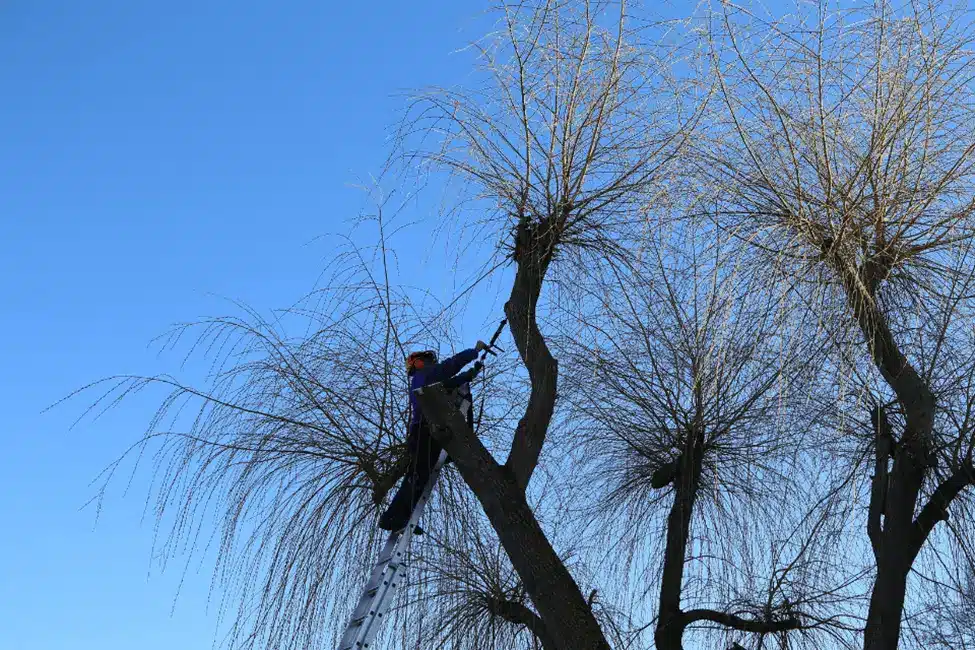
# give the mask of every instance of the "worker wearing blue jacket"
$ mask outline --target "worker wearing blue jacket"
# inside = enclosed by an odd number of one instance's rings
[[[410,378],[410,415],[407,442],[410,464],[405,477],[387,509],[379,519],[379,528],[394,531],[405,527],[429,479],[432,470],[442,450],[441,446],[432,436],[429,423],[425,419],[414,393],[416,389],[441,382],[447,390],[453,390],[471,381],[483,367],[479,361],[468,371],[461,373],[462,368],[477,358],[478,352],[488,349],[488,345],[479,340],[473,348],[465,350],[439,363],[435,352],[431,350],[411,353],[407,359],[407,372]],[[472,424],[472,412],[468,412],[468,425]]]

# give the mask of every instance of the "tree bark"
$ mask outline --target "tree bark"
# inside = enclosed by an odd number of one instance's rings
[[[864,650],[896,650],[898,646],[900,627],[906,593],[907,574],[910,570],[910,565],[904,566],[902,562],[892,560],[878,565],[877,577],[871,597],[865,632]]]
[[[449,453],[461,475],[480,502],[536,609],[557,650],[609,650],[609,646],[593,613],[575,581],[545,535],[528,503],[522,486],[507,466],[500,466],[470,429],[463,417],[451,403],[442,386],[434,385],[417,390],[416,394],[425,416],[431,422],[434,435]]]
[[[505,306],[505,312],[516,347],[529,375],[531,390],[526,410],[515,431],[506,465],[522,491],[526,490],[539,458],[553,413],[557,390],[558,366],[548,347],[537,323],[536,310],[546,273],[552,258],[562,217],[555,216],[534,224],[524,222],[518,225],[514,257],[518,266],[509,299]]]
[[[720,624],[731,629],[758,634],[771,634],[779,632],[794,630],[801,628],[801,621],[795,617],[786,618],[778,620],[762,620],[746,619],[733,614],[707,609],[696,609],[685,612],[685,625],[700,621],[708,621]]]
[[[681,604],[682,583],[689,529],[698,490],[703,458],[703,430],[689,431],[680,458],[679,469],[674,481],[675,491],[674,500],[668,517],[663,572],[660,591],[658,620],[655,632],[655,642],[657,650],[683,650],[682,639],[687,623]]]
[[[905,427],[895,447],[883,409],[877,409],[875,418],[877,457],[868,521],[868,532],[875,557],[877,570],[864,632],[864,650],[897,650],[907,586],[907,579],[917,555],[938,518],[942,518],[951,500],[961,489],[961,481],[957,480],[937,490],[916,521],[914,517],[927,471],[933,464],[931,442],[936,405],[935,396],[926,381],[912,365],[896,341],[885,314],[879,309],[876,301],[877,279],[886,272],[869,263],[859,270],[850,268],[836,252],[824,250],[831,265],[840,277],[850,310],[864,337],[875,365],[896,396],[904,412]],[[893,448],[893,466],[887,476],[887,456]]]
[[[557,389],[558,365],[548,348],[537,322],[536,309],[548,268],[554,255],[561,227],[567,217],[568,207],[559,207],[554,214],[534,222],[524,217],[516,228],[514,257],[517,268],[509,299],[505,306],[510,331],[529,376],[531,389],[526,410],[515,430],[509,455],[503,467],[497,463],[449,401],[441,386],[432,386],[416,391],[425,416],[434,424],[435,435],[450,455],[464,479],[480,502],[535,606],[542,622],[557,650],[609,650],[609,646],[591,609],[568,570],[546,537],[527,502],[526,490],[541,453],[554,410]]]
[[[708,609],[695,609],[685,612],[681,607],[684,568],[691,522],[703,468],[705,433],[699,410],[696,422],[688,432],[677,462],[677,474],[674,480],[674,500],[668,518],[663,571],[660,590],[658,622],[655,631],[655,646],[657,650],[683,650],[682,640],[687,626],[700,621],[709,621],[736,630],[760,634],[768,634],[793,630],[802,628],[802,623],[798,616],[793,615],[777,620],[770,616],[767,620],[743,618],[735,614]],[[699,409],[703,409],[703,398],[698,384],[695,388]]]

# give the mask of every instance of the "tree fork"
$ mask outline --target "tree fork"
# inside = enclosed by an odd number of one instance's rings
[[[509,622],[523,626],[531,632],[542,646],[543,650],[559,650],[557,646],[539,616],[519,602],[515,602],[502,599],[492,598],[488,600],[488,608],[494,614]]]

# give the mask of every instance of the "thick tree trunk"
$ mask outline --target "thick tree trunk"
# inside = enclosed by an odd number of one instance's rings
[[[693,511],[700,486],[704,456],[705,434],[702,422],[703,397],[699,383],[695,389],[699,409],[696,423],[687,434],[677,465],[677,475],[674,481],[674,500],[668,518],[663,570],[660,592],[658,621],[655,631],[655,650],[683,650],[683,636],[688,626],[705,621],[732,629],[758,634],[774,634],[803,628],[801,618],[791,611],[784,611],[781,616],[769,616],[764,619],[746,619],[732,613],[704,608],[685,610],[681,607],[683,575]]]
[[[657,650],[682,650],[682,639],[685,626],[681,603],[682,581],[691,511],[693,506],[693,495],[686,496],[678,489],[668,517],[665,552],[659,602],[658,621],[655,632],[655,642]]]
[[[703,431],[690,432],[680,458],[678,473],[674,480],[675,491],[674,500],[668,518],[663,573],[661,583],[658,621],[655,632],[655,643],[657,650],[683,650],[682,639],[687,620],[681,606],[682,583],[690,525],[697,493],[702,464],[703,446]]]
[[[522,490],[526,490],[539,458],[553,413],[557,392],[558,366],[538,325],[536,309],[546,274],[553,255],[559,227],[556,218],[551,218],[533,226],[523,222],[517,229],[515,257],[517,270],[505,311],[512,337],[529,376],[531,389],[525,412],[515,431],[506,465]]]
[[[883,468],[889,443],[878,426],[877,471],[874,478],[875,484],[870,506],[868,529],[877,564],[877,573],[871,596],[864,636],[864,650],[897,650],[900,628],[906,596],[907,580],[916,557],[936,524],[948,517],[947,509],[954,498],[963,490],[975,482],[975,467],[967,460],[939,485],[915,518],[926,469],[926,463],[915,456],[909,448],[901,446],[896,450],[893,470],[886,488],[876,483],[888,480]],[[881,411],[881,424],[885,420]]]
[[[884,524],[876,533],[878,537],[872,540],[877,566],[877,575],[871,596],[864,636],[864,650],[897,650],[900,628],[906,595],[907,579],[915,558],[923,540],[919,537],[914,515],[923,480],[923,468],[907,448],[902,446],[897,451],[884,504],[871,504],[871,508],[883,506]]]
[[[878,567],[878,574],[871,597],[865,631],[864,650],[896,650],[898,646],[901,621],[906,593],[907,577],[911,565],[899,566],[897,562],[892,561]]]
[[[503,495],[501,500],[488,514],[515,569],[521,578],[552,641],[559,650],[609,650],[609,646],[589,606],[575,581],[549,542],[512,477],[505,477],[504,486],[497,492]]]
[[[425,416],[434,424],[434,434],[449,453],[460,473],[481,504],[536,608],[547,632],[558,650],[609,650],[609,646],[595,617],[574,579],[547,539],[527,501],[524,491],[508,467],[499,465],[472,432],[461,414],[453,407],[441,386],[433,385],[416,392]]]

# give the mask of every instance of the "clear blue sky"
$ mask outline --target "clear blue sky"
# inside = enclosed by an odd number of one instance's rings
[[[160,362],[146,344],[173,322],[229,310],[213,293],[265,308],[287,305],[312,286],[330,247],[312,238],[337,230],[364,205],[362,194],[346,185],[380,168],[387,151],[385,137],[404,101],[396,92],[430,83],[447,84],[463,79],[471,59],[450,52],[483,33],[484,19],[473,2],[249,2],[100,0],[96,2],[9,0],[0,4],[0,397],[3,414],[0,459],[0,650],[189,650],[210,648],[216,617],[205,612],[210,567],[189,574],[172,611],[181,575],[179,569],[160,574],[151,561],[152,519],[140,523],[147,485],[138,478],[127,497],[112,491],[96,526],[94,510],[80,508],[94,492],[89,481],[142,432],[152,402],[134,400],[97,425],[67,430],[81,403],[42,414],[44,407],[88,381],[119,372],[154,372]]]

